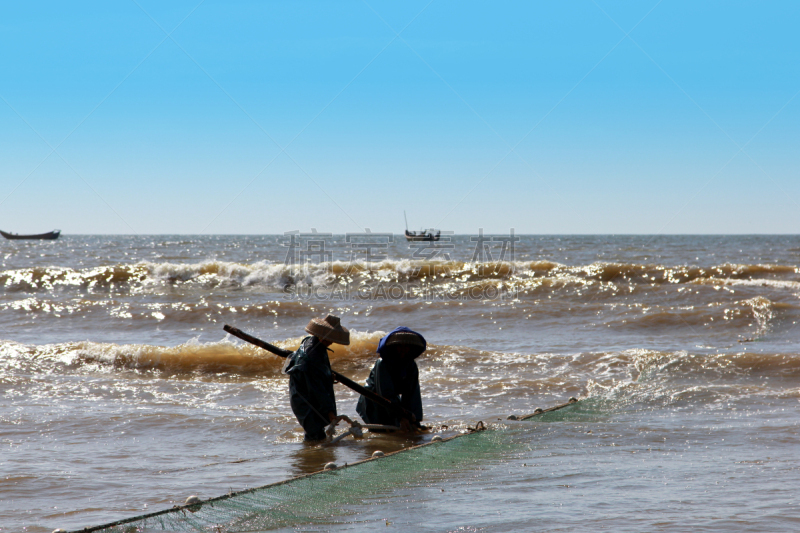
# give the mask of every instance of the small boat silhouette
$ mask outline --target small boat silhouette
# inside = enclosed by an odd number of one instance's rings
[[[406,224],[405,235],[407,241],[436,241],[440,240],[441,230],[440,230],[435,233],[433,229],[427,230],[429,231],[421,230],[418,232],[409,231],[408,226],[406,213],[404,210],[404,216]]]
[[[52,240],[57,239],[60,235],[60,230],[55,230],[47,233],[37,234],[27,234],[23,235],[5,232],[0,229],[0,234],[7,239],[12,240],[32,239],[37,240]]]

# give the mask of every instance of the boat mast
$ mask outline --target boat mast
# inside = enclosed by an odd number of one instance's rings
[[[404,209],[404,216],[406,228],[406,231],[408,231],[408,227],[407,220],[406,212]]]

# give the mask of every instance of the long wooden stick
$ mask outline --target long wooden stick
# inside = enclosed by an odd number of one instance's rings
[[[287,357],[293,353],[292,351],[283,349],[261,340],[246,333],[237,328],[228,325],[224,325],[223,329],[227,332],[245,341],[257,346],[283,358]]]

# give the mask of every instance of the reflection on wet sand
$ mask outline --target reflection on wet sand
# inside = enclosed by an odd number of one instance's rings
[[[342,466],[370,458],[375,451],[381,451],[386,454],[422,444],[431,440],[433,435],[429,433],[417,434],[398,433],[387,434],[368,433],[360,439],[347,438],[330,447],[323,444],[310,444],[306,443],[292,452],[290,462],[293,476],[302,475],[320,471],[330,462]]]

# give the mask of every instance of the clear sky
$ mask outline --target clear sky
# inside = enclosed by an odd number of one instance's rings
[[[5,2],[0,13],[0,229],[24,233],[61,229],[66,233],[282,233],[286,231],[402,231],[405,208],[412,229],[432,226],[457,232],[578,233],[800,233],[800,2],[677,1],[459,2],[452,1],[250,2],[132,0],[109,2]]]

